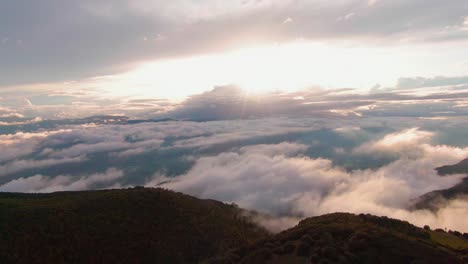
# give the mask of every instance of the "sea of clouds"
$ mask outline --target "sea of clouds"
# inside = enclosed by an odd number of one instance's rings
[[[275,232],[289,227],[305,217],[339,211],[383,215],[407,220],[415,224],[467,231],[468,197],[460,196],[450,200],[438,200],[439,204],[430,207],[438,210],[412,209],[419,197],[431,191],[447,189],[459,184],[466,175],[438,176],[435,168],[456,163],[468,157],[468,119],[468,87],[465,78],[402,78],[394,88],[377,87],[367,92],[350,89],[331,89],[313,88],[295,92],[274,92],[263,94],[250,94],[234,86],[223,86],[188,98],[184,102],[174,103],[161,99],[109,100],[84,94],[59,94],[25,98],[17,94],[7,94],[0,102],[0,192],[44,192],[120,188],[138,186],[161,187],[183,192],[202,198],[216,199],[260,212],[255,219]],[[99,116],[82,118],[94,114]]]
[[[439,166],[457,163],[468,156],[468,144],[449,145],[458,129],[464,129],[464,120],[445,121],[445,130],[435,130],[434,122],[443,122],[438,120],[394,118],[367,118],[356,123],[356,117],[339,119],[315,118],[272,118],[202,122],[184,121],[152,122],[133,124],[107,124],[60,125],[56,129],[0,135],[0,191],[17,192],[48,192],[131,187],[138,185],[167,188],[200,197],[220,200],[266,214],[255,219],[275,232],[291,226],[304,217],[336,212],[370,213],[408,220],[414,224],[468,231],[465,220],[468,216],[468,198],[461,197],[445,202],[438,211],[408,209],[419,196],[432,191],[449,188],[459,183],[466,175],[439,176],[434,169]]]

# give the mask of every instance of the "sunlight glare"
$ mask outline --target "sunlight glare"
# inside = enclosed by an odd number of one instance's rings
[[[230,85],[236,85],[250,93],[261,93],[271,91],[293,91],[310,87],[316,85],[326,88],[340,88],[344,87],[363,88],[367,89],[378,83],[384,85],[393,85],[399,77],[425,67],[423,58],[426,54],[413,53],[414,60],[411,64],[405,63],[408,57],[409,50],[395,48],[380,49],[376,48],[345,46],[333,46],[320,43],[314,43],[302,41],[297,41],[289,44],[278,44],[265,47],[245,49],[220,54],[197,56],[187,58],[164,60],[143,63],[133,70],[123,74],[104,77],[98,80],[97,86],[102,88],[115,95],[120,94],[124,96],[164,97],[174,99],[182,99],[191,94],[195,94],[209,90],[217,86]]]

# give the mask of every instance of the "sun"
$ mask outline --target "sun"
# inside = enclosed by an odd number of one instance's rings
[[[392,85],[399,76],[401,71],[409,71],[401,61],[405,61],[407,57],[401,57],[398,52],[389,51],[383,52],[374,48],[335,46],[319,43],[303,41],[296,41],[291,43],[281,44],[274,44],[267,46],[242,49],[223,53],[153,61],[142,63],[129,72],[103,78],[95,86],[100,87],[113,95],[168,98],[173,99],[183,99],[190,95],[210,90],[217,86],[234,85],[239,87],[250,93],[262,93],[272,91],[294,91],[318,85],[325,88],[340,88],[344,87],[363,88],[370,88],[377,83]]]
[[[324,76],[324,74],[312,74],[320,71],[321,66],[310,62],[314,57],[314,61],[324,53],[309,45],[295,44],[293,45],[273,45],[265,47],[244,49],[226,53],[185,58],[142,63],[132,71],[122,74],[103,78],[98,86],[104,87],[114,94],[140,93],[146,96],[152,96],[174,98],[181,98],[204,91],[209,90],[216,86],[235,85],[250,93],[259,93],[277,90],[285,91],[303,88],[314,83],[318,80],[317,76]]]

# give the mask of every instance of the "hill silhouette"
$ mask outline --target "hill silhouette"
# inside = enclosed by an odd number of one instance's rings
[[[295,227],[274,236],[250,221],[245,210],[213,200],[203,200],[169,190],[138,187],[132,189],[34,194],[0,193],[0,263],[186,263],[358,263],[466,263],[468,244],[461,233],[425,230],[401,221],[380,217],[339,213],[306,219]]]
[[[459,197],[468,195],[468,177],[463,179],[460,183],[450,188],[442,190],[438,190],[427,193],[419,197],[415,203],[410,207],[413,209],[429,209],[435,211],[447,204],[451,200],[455,199]]]
[[[24,194],[0,193],[0,263],[177,263],[194,263],[233,248],[245,245],[267,235],[265,230],[250,222],[238,207],[211,200],[202,200],[183,194],[161,189],[135,188],[131,189],[56,193],[48,194]]]
[[[443,176],[453,174],[468,174],[468,158],[466,159],[465,159],[456,164],[443,166],[436,168],[437,171],[439,175]]]
[[[425,194],[419,197],[414,203],[411,207],[411,209],[429,209],[435,211],[444,206],[449,201],[458,198],[462,196],[468,196],[468,159],[465,159],[456,164],[439,167],[435,169],[441,177],[442,177],[454,174],[466,174],[467,176],[461,182],[454,186],[450,188],[441,190],[436,190]]]
[[[222,256],[211,259],[205,262],[211,264],[237,263],[250,264],[259,264],[263,263],[276,264],[327,263],[406,263],[410,264],[423,263],[446,264],[468,263],[468,242],[461,237],[458,237],[440,230],[436,231],[425,230],[414,226],[406,222],[388,218],[369,215],[356,215],[344,213],[336,213],[303,220],[295,227],[249,246],[230,251]]]

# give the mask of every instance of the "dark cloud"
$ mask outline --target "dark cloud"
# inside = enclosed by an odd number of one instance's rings
[[[379,87],[368,92],[363,90],[347,88],[337,89],[326,89],[315,87],[294,92],[269,92],[254,94],[235,86],[219,86],[210,91],[190,96],[182,102],[172,102],[166,99],[153,98],[131,99],[118,98],[110,99],[102,95],[98,96],[52,92],[36,93],[32,96],[24,97],[17,95],[8,96],[0,100],[0,134],[11,133],[18,131],[32,131],[39,128],[49,129],[68,122],[59,120],[74,118],[74,124],[99,123],[108,122],[115,123],[115,116],[129,116],[126,122],[135,123],[171,119],[199,121],[245,119],[276,117],[355,118],[359,119],[366,116],[378,116],[382,117],[399,116],[417,117],[466,116],[468,112],[468,85],[464,84],[466,77],[438,77],[436,78],[409,78],[400,80],[400,86],[393,88],[385,88]],[[86,118],[90,116],[101,117],[102,120]]]
[[[2,2],[0,26],[1,38],[7,39],[0,50],[1,61],[0,68],[2,74],[2,84],[40,82],[73,79],[89,76],[103,75],[107,72],[122,69],[129,58],[138,59],[142,54],[136,51],[142,50],[145,43],[141,40],[150,28],[158,31],[158,23],[152,19],[141,16],[128,10],[122,1],[113,5],[106,1],[95,2],[91,1],[67,2],[52,0],[31,2],[19,0]],[[119,9],[109,17],[99,13],[99,8]]]
[[[359,119],[364,116],[430,117],[443,116],[468,116],[468,109],[466,105],[468,98],[468,92],[464,89],[456,89],[452,86],[445,89],[441,88],[433,91],[417,90],[411,92],[396,89],[379,92],[361,93],[357,90],[347,89],[330,90],[314,89],[290,93],[280,93],[276,92],[258,95],[250,95],[237,87],[227,86],[215,88],[211,91],[190,97],[172,110],[156,115],[160,117],[170,117],[185,120],[203,121],[273,117],[313,117],[318,118],[322,117],[336,118],[343,117]],[[452,82],[460,82],[463,78],[452,80],[448,78]],[[437,81],[434,85],[441,83]]]
[[[303,117],[307,116],[320,117],[352,116],[356,114],[352,111],[359,107],[373,104],[375,102],[361,97],[362,100],[340,100],[340,105],[333,101],[328,101],[328,96],[332,97],[332,93],[337,93],[349,90],[333,90],[329,91],[315,90],[291,93],[270,93],[256,96],[248,94],[239,88],[231,86],[222,86],[202,94],[193,96],[186,100],[173,110],[163,114],[163,115],[180,119],[185,119],[199,121],[220,120],[250,118],[256,118],[288,116]]]

